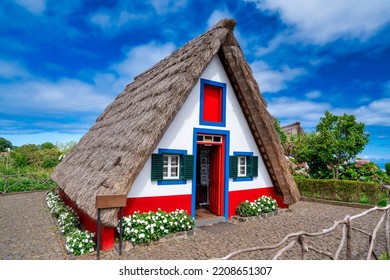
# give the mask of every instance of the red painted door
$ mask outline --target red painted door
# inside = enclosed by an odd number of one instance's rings
[[[213,145],[211,150],[210,157],[210,167],[209,198],[209,210],[215,214],[219,216],[223,216],[223,182],[222,165],[223,161],[222,152],[222,145]]]

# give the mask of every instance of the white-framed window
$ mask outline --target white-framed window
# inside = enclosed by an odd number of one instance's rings
[[[163,158],[163,179],[179,179],[180,177],[180,156],[178,155],[164,155]]]
[[[238,172],[237,176],[240,177],[246,177],[247,175],[247,157],[245,156],[238,156]]]

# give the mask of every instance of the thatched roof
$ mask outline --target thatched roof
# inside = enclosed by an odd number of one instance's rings
[[[105,110],[92,127],[53,172],[52,177],[63,191],[88,215],[96,219],[97,213],[95,206],[96,195],[128,194],[134,181],[173,120],[214,55],[218,55],[229,77],[243,111],[277,192],[284,195],[285,204],[291,204],[299,199],[299,194],[294,181],[289,172],[288,165],[283,155],[279,139],[273,125],[273,120],[266,108],[266,103],[238,44],[233,34],[235,21],[231,19],[223,19],[209,30],[180,48],[148,70],[138,76]],[[102,223],[109,226],[117,226],[117,209],[107,209],[102,211]]]

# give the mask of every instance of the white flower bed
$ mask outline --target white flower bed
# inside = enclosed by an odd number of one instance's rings
[[[66,248],[68,252],[74,255],[82,255],[87,253],[94,252],[95,244],[93,240],[93,234],[85,230],[78,229],[79,225],[79,221],[77,216],[73,209],[65,205],[57,193],[54,190],[49,192],[46,197],[46,201],[51,213],[56,217],[58,222],[60,226],[61,233],[65,235],[66,244]]]
[[[136,212],[129,216],[123,218],[123,239],[130,241],[134,244],[145,243],[150,243],[174,232],[191,230],[194,226],[195,222],[193,218],[188,215],[184,210],[178,210],[168,213],[160,210],[156,212],[146,212],[144,213]]]

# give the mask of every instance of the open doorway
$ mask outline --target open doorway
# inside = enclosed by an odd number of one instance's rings
[[[224,202],[224,145],[223,136],[219,135],[198,135],[197,149],[196,185],[196,219],[205,219],[217,216],[223,216]]]

